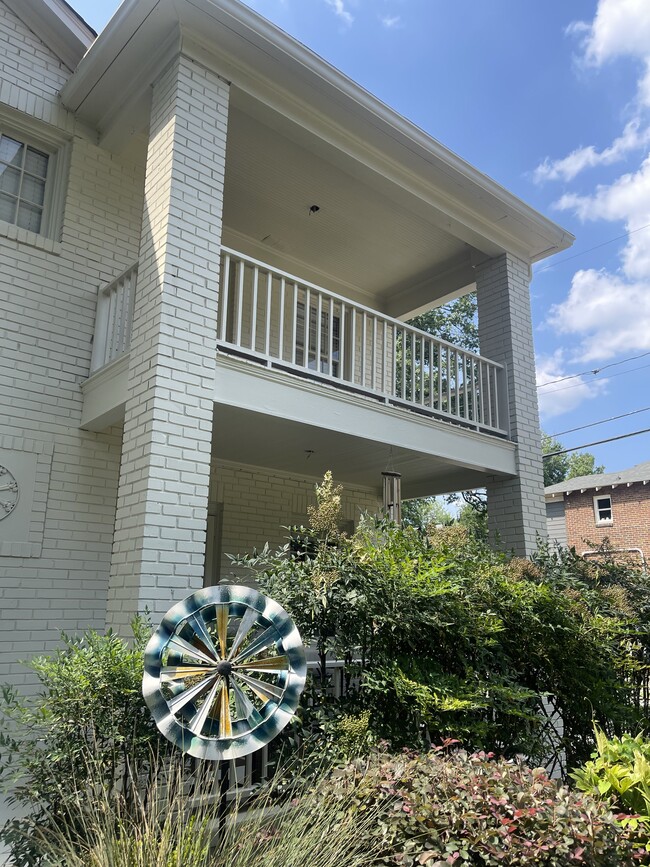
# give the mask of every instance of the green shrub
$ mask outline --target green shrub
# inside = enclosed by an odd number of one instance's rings
[[[640,734],[634,737],[628,734],[610,738],[599,728],[595,726],[596,748],[590,760],[570,774],[578,789],[608,801],[620,812],[618,816],[619,822],[633,833],[639,841],[650,848],[650,752],[650,742]]]
[[[523,763],[494,759],[488,754],[470,754],[460,751],[447,756],[439,749],[420,756],[409,752],[397,757],[380,756],[370,766],[359,761],[341,771],[326,786],[346,798],[354,792],[357,810],[383,806],[380,820],[374,832],[383,849],[375,865],[446,867],[466,865],[544,865],[548,867],[582,864],[598,867],[618,867],[635,863],[642,857],[630,844],[607,806],[588,795],[579,795],[550,780],[543,769],[532,770]]]
[[[638,574],[586,563],[570,552],[558,555],[543,547],[533,563],[496,552],[459,526],[432,529],[428,538],[411,527],[399,528],[385,521],[366,518],[351,538],[336,531],[336,518],[341,493],[328,478],[317,489],[318,509],[312,510],[311,527],[301,529],[299,551],[290,546],[235,559],[239,566],[249,567],[263,591],[288,609],[306,642],[315,642],[324,681],[327,657],[344,660],[344,694],[335,712],[342,714],[370,713],[371,739],[387,739],[395,746],[418,746],[447,737],[458,737],[469,751],[484,749],[511,756],[524,754],[537,764],[554,758],[563,770],[587,759],[593,744],[591,721],[595,714],[612,731],[632,727],[641,719],[636,676],[644,664],[640,646],[650,611],[650,588]],[[320,706],[330,715],[331,702],[317,689],[305,691],[305,721],[321,728],[312,709]]]
[[[108,794],[119,794],[128,806],[136,796],[134,780],[141,780],[154,772],[159,758],[170,752],[166,742],[160,737],[142,697],[143,650],[149,635],[149,626],[139,618],[133,622],[134,642],[131,646],[110,631],[106,636],[90,630],[81,638],[63,637],[63,647],[52,656],[35,658],[28,663],[39,679],[41,690],[37,697],[25,698],[9,687],[2,690],[3,731],[0,735],[0,780],[10,802],[19,806],[27,818],[9,820],[0,833],[1,840],[10,845],[16,867],[40,863],[35,853],[32,833],[37,827],[40,833],[70,822],[76,813],[75,797],[91,774],[96,784],[99,779]]]

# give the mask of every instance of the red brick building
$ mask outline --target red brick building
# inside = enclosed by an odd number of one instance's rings
[[[607,539],[611,548],[627,554],[646,565],[650,560],[650,460],[619,472],[578,477],[545,488],[548,535],[551,542],[575,548],[579,553],[588,557],[597,556],[593,552]]]

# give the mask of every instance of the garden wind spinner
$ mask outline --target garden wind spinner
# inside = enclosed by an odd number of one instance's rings
[[[306,678],[306,663],[300,635],[286,611],[274,601],[249,587],[223,585],[197,591],[169,610],[146,646],[143,695],[161,733],[184,752],[201,759],[227,761],[252,753],[271,741],[290,721],[297,707]]]

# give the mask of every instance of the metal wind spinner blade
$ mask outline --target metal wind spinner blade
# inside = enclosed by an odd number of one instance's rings
[[[210,760],[230,760],[252,753],[271,741],[288,724],[296,709],[307,676],[304,652],[299,633],[288,614],[276,602],[248,587],[223,585],[197,591],[169,610],[147,644],[143,682],[143,696],[161,733],[183,751],[195,757]]]

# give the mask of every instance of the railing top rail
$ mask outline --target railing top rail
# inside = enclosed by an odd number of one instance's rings
[[[139,265],[139,261],[136,261],[110,282],[99,287],[98,294],[103,295],[108,294],[113,288],[117,284],[126,277],[131,274],[137,273]]]
[[[240,259],[266,271],[272,273],[289,282],[297,284],[308,289],[312,289],[346,305],[380,318],[392,325],[428,340],[432,340],[441,345],[455,351],[459,351],[470,358],[474,358],[499,369],[503,369],[503,365],[471,350],[466,349],[408,324],[358,302],[297,276],[226,246],[222,246],[222,252]]]

